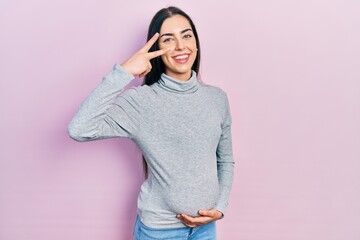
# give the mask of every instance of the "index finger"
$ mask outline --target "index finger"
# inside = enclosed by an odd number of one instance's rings
[[[140,50],[148,52],[153,45],[157,40],[159,37],[159,33],[155,33],[152,37],[144,46],[144,47]]]

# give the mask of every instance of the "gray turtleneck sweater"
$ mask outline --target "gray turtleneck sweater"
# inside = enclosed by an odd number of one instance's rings
[[[142,185],[138,198],[138,214],[142,222],[147,226],[160,228],[183,227],[183,223],[175,215],[182,212],[196,217],[199,209],[210,209],[214,208],[224,213],[226,208],[233,178],[233,171],[234,165],[232,153],[231,130],[231,119],[227,97],[224,91],[216,87],[199,83],[193,70],[191,78],[187,81],[180,81],[163,74],[157,83],[129,88],[126,92],[122,90],[134,77],[116,64],[111,72],[104,77],[101,83],[85,100],[68,126],[69,136],[78,141],[88,141],[98,139],[117,137],[126,137],[132,139],[139,147],[147,162],[149,170],[149,176]]]

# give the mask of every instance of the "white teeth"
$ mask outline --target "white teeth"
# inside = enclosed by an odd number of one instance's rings
[[[180,59],[184,59],[188,58],[188,55],[182,55],[175,57],[175,59],[180,60]]]

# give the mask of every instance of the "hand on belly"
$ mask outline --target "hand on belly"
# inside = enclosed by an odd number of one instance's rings
[[[183,213],[179,214],[177,214],[177,218],[179,218],[186,226],[191,227],[195,227],[215,221],[221,219],[223,216],[223,214],[219,211],[215,209],[211,209],[209,210],[199,210],[198,213],[201,216],[196,217],[192,217],[188,215]]]

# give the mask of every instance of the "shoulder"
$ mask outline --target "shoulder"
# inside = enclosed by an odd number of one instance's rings
[[[224,90],[219,87],[207,84],[201,83],[201,85],[202,89],[216,99],[223,101],[227,101],[227,94]]]
[[[147,85],[140,85],[136,86],[133,86],[124,91],[124,94],[129,94],[127,95],[135,96],[140,95],[140,96],[144,94],[148,94],[151,90],[151,88]]]
[[[213,107],[219,111],[224,118],[224,120],[229,113],[231,111],[229,110],[230,106],[229,107],[229,102],[227,94],[224,90],[219,87],[211,85],[206,84],[202,84],[202,88],[210,98],[211,103]]]
[[[154,94],[153,95],[153,90],[147,85],[139,85],[137,86],[133,86],[123,91],[118,97],[121,98],[125,99],[129,102],[135,102],[141,104],[143,104],[149,101],[149,99],[151,99]]]

